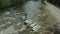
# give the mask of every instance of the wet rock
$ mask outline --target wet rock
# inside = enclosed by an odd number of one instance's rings
[[[4,13],[7,15],[11,13],[9,12]]]

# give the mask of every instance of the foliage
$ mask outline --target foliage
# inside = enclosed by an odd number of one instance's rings
[[[19,4],[17,3],[24,4],[22,3],[26,0],[0,0],[0,8],[6,7],[10,5]]]
[[[0,8],[6,6],[11,5],[11,4],[10,0],[0,0]]]

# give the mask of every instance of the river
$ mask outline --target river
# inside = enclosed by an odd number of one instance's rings
[[[20,15],[26,13],[27,15],[27,19],[31,19],[31,18],[40,11],[37,11],[41,9],[39,9],[41,5],[41,2],[39,1],[35,1],[29,0],[31,1],[28,1],[25,3],[23,9],[25,10],[21,10],[21,7],[20,10],[11,10],[11,9],[8,11],[4,12],[1,13],[2,16],[5,17],[3,16],[9,17],[13,17],[18,19],[16,19],[18,22],[20,18],[18,18],[22,16]],[[27,34],[29,32],[23,32],[25,33],[20,33],[23,34]],[[6,12],[7,12],[8,15],[6,15]],[[2,30],[1,32],[3,33]],[[21,11],[21,12],[20,13],[20,11]],[[11,19],[11,21],[12,21],[12,20]],[[16,22],[17,21],[15,21],[15,22]]]
[[[25,4],[24,9],[25,7],[25,12],[27,13],[27,17],[28,19],[33,17],[37,12],[38,14],[39,7],[40,9],[40,3],[41,5],[40,1],[29,1]]]

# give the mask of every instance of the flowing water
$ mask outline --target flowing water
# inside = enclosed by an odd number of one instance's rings
[[[33,16],[39,12],[40,11],[38,11],[41,5],[41,2],[39,1],[35,1],[29,0],[31,1],[27,1],[24,6],[23,9],[25,10],[21,10],[21,7],[20,10],[13,10],[15,11],[11,10],[7,11],[5,12],[5,11],[0,14],[5,18],[4,16],[9,17],[13,17],[17,19],[15,20],[14,20],[17,24],[16,20],[20,22],[19,20],[21,16],[21,14],[22,14],[26,13],[27,15],[27,19],[29,19],[33,17]],[[27,32],[22,33],[20,34],[25,34],[26,33],[27,34]],[[5,13],[7,12],[7,14],[8,14],[10,15],[6,15]],[[3,33],[2,30],[1,32]],[[10,12],[10,14],[8,13]],[[0,20],[1,20],[1,19],[0,18]],[[12,20],[11,19],[11,21],[12,21]]]
[[[25,4],[24,9],[25,7],[25,12],[27,13],[27,17],[28,19],[33,17],[37,12],[38,14],[38,11],[40,7],[41,4],[40,1],[29,1]]]

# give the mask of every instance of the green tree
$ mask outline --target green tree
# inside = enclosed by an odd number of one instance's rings
[[[10,5],[18,4],[18,3],[22,4],[27,0],[0,0],[0,8],[9,6]]]
[[[10,0],[0,0],[0,7],[4,7],[10,5],[11,5],[11,4]]]

